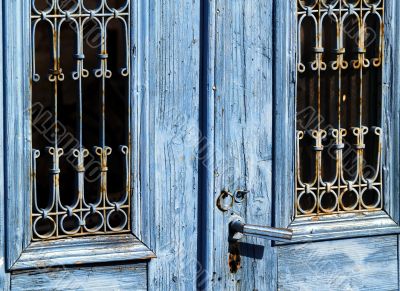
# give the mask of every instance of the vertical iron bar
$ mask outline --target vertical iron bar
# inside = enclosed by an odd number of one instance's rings
[[[78,106],[78,133],[79,147],[79,151],[82,156],[82,161],[78,160],[78,171],[82,171],[78,173],[78,185],[79,213],[80,223],[83,224],[83,205],[84,193],[85,173],[83,151],[84,151],[83,144],[83,106],[82,79],[83,65],[84,59],[82,56],[78,63],[78,77],[79,75],[78,84],[79,95]],[[83,33],[82,20],[80,16],[78,19],[78,28],[76,33],[78,33],[79,44],[78,45],[79,49],[78,53],[84,54],[83,47]],[[79,0],[78,9],[79,16],[82,14],[82,6],[81,0]],[[80,227],[80,233],[83,233],[83,229],[84,228]]]
[[[342,3],[343,2],[339,1],[339,9],[338,28],[337,30],[339,42],[337,49],[340,50],[340,63],[338,66],[338,93],[337,108],[338,112],[337,113],[338,123],[337,127],[338,131],[337,143],[336,141],[338,147],[341,145],[341,120],[341,110],[342,88],[342,67],[344,55],[344,47],[342,29],[343,29],[342,22]],[[336,164],[336,174],[338,186],[337,191],[338,202],[341,198],[341,175],[342,171],[341,167],[343,163],[342,158],[342,149],[338,148],[337,147],[336,151],[336,155],[337,159]],[[337,205],[337,211],[340,211],[340,202]]]
[[[318,122],[317,126],[318,136],[321,132],[321,70],[322,54],[318,54],[319,62],[318,66],[317,87],[317,106]],[[320,214],[320,202],[319,204],[321,192],[320,185],[320,181],[322,180],[321,175],[321,168],[322,164],[321,161],[321,157],[322,151],[317,150],[316,153],[316,157],[317,165],[316,169],[317,173],[317,213]],[[322,40],[321,42],[322,37],[321,33],[322,29],[321,16],[321,3],[322,2],[318,1],[318,30],[316,35],[318,47],[322,49]]]
[[[106,83],[105,79],[107,59],[102,59],[102,67],[103,71],[102,78],[102,85],[101,108],[101,146],[103,150],[104,155],[106,145],[105,126],[105,114],[106,106],[105,101],[106,103],[105,97]],[[101,187],[100,191],[102,192],[103,212],[103,219],[106,220],[106,211],[107,179],[107,174],[105,170],[107,166],[104,160],[104,156],[103,155],[102,168],[102,172]],[[102,39],[101,37],[102,45],[101,44],[102,50],[101,54],[106,55],[107,54],[106,47],[106,33],[107,33],[105,25],[104,16],[101,17],[102,29]],[[101,1],[102,8],[101,9],[103,15],[104,11],[105,0]],[[104,231],[106,232],[107,228],[107,224],[104,220]]]
[[[53,189],[55,197],[56,217],[56,236],[60,235],[58,227],[59,223],[58,211],[59,199],[59,194],[57,190],[59,179],[56,166],[55,167],[56,162],[54,159],[57,159],[58,149],[58,89],[58,85],[59,63],[59,59],[57,47],[57,41],[58,37],[57,34],[58,32],[57,27],[58,21],[55,17],[54,22],[53,40],[54,54],[53,58],[54,60],[54,85],[54,145],[53,166],[53,171],[56,173],[53,173]],[[54,14],[58,13],[57,12],[57,5],[54,5]]]

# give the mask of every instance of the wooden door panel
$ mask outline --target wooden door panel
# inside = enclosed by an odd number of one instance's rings
[[[278,286],[279,290],[388,290],[398,290],[397,236],[385,236],[379,237],[348,239],[293,245],[278,247]]]
[[[210,150],[215,159],[213,168],[207,170],[213,173],[214,189],[212,196],[212,210],[213,232],[207,240],[213,252],[213,260],[210,267],[209,288],[216,290],[274,290],[276,281],[275,254],[268,241],[262,239],[246,237],[239,245],[228,244],[228,226],[230,217],[234,213],[241,215],[249,223],[271,225],[272,197],[272,44],[272,5],[266,1],[241,1],[217,1],[210,3],[209,12],[210,47],[209,58],[209,101],[213,119],[212,137],[214,141],[214,148]],[[216,201],[223,189],[233,193],[238,190],[245,190],[249,191],[244,201],[240,203],[236,202],[228,211],[224,212],[217,208]],[[241,255],[241,263],[236,265],[229,257],[233,257],[238,250]]]
[[[141,60],[148,75],[148,83],[139,84],[143,89],[143,93],[149,101],[146,105],[144,101],[140,117],[149,129],[142,133],[142,146],[148,144],[149,158],[141,159],[140,191],[144,210],[141,214],[145,219],[145,224],[149,224],[151,229],[147,241],[158,257],[150,262],[148,276],[150,290],[194,290],[196,285],[197,259],[198,169],[197,157],[199,129],[199,99],[198,95],[199,65],[199,24],[200,0],[164,1],[147,1],[149,14],[149,25],[148,31],[141,36],[139,45],[150,54]],[[145,178],[142,173],[148,173]]]
[[[16,273],[11,274],[11,291],[20,291],[29,290],[33,291],[52,290],[72,291],[79,290],[147,290],[147,263],[140,263],[138,264],[128,264],[108,266],[58,268],[41,270],[40,269]]]
[[[210,124],[213,147],[210,151],[214,156],[212,171],[212,201],[207,204],[210,210],[209,225],[212,230],[208,235],[210,260],[208,264],[212,279],[209,285],[215,290],[336,290],[364,290],[378,289],[380,285],[384,290],[398,290],[397,237],[388,231],[379,233],[380,225],[365,221],[369,228],[362,236],[387,234],[383,236],[350,239],[346,236],[357,237],[353,230],[338,229],[329,233],[328,241],[312,243],[271,246],[269,241],[245,236],[236,248],[228,243],[228,228],[229,218],[233,213],[242,215],[248,223],[289,227],[293,217],[294,153],[295,96],[296,72],[296,22],[295,1],[275,1],[264,5],[264,1],[216,1],[210,3],[208,28],[209,32],[208,75],[207,89],[209,100],[208,112],[211,117]],[[238,189],[250,191],[245,202],[235,203],[229,211],[221,212],[215,205],[222,190],[227,190],[233,193]],[[233,252],[241,256],[239,270],[233,273],[228,254]],[[397,202],[395,191],[389,202],[386,210],[392,215]],[[311,225],[307,239],[312,241],[313,230]],[[355,228],[352,219],[347,219],[348,224]],[[339,234],[342,240],[332,239]],[[307,272],[309,268],[313,271],[312,276]],[[392,177],[392,170],[386,177]],[[388,28],[388,36],[393,32]],[[337,280],[330,278],[336,275]],[[270,218],[275,214],[275,219]]]
[[[0,256],[6,247],[8,254],[0,258],[0,290],[8,289],[10,282],[14,290],[26,288],[41,290],[54,288],[52,281],[74,273],[87,279],[87,290],[98,288],[113,290],[108,279],[121,278],[121,290],[144,290],[148,285],[151,290],[165,289],[188,290],[195,289],[197,270],[197,250],[198,162],[197,158],[199,129],[199,25],[200,1],[187,0],[179,1],[157,1],[140,0],[132,2],[132,47],[132,73],[135,77],[131,84],[132,104],[131,108],[134,146],[132,150],[133,177],[132,182],[132,227],[134,235],[150,249],[157,253],[157,259],[151,261],[148,268],[113,267],[112,260],[120,260],[111,249],[106,261],[95,254],[96,261],[86,262],[90,267],[80,267],[86,256],[81,254],[69,269],[51,269],[39,271],[32,264],[27,272],[11,274],[10,268],[30,242],[30,207],[27,188],[30,175],[15,175],[20,171],[12,171],[11,166],[22,166],[22,160],[13,155],[12,162],[4,166],[9,172],[8,178],[18,184],[17,188],[8,187],[6,197],[8,206],[0,209],[0,234],[8,240],[6,246],[1,243]],[[5,96],[0,108],[14,101],[19,104],[4,109],[8,117],[3,116],[3,109],[0,115],[13,126],[7,123],[8,133],[14,138],[7,138],[13,146],[8,146],[9,151],[19,151],[27,139],[22,132],[22,111],[29,107],[22,102],[29,93],[29,42],[29,21],[30,1],[17,0],[2,7],[1,15],[9,15],[5,20],[8,33],[0,41],[3,45],[0,51],[1,57],[5,48],[7,59],[4,67],[9,69],[8,77]],[[11,219],[6,223],[10,235],[5,235],[3,210],[9,209]],[[71,253],[60,248],[59,254],[69,258]],[[3,158],[0,153],[0,163],[3,168]],[[5,187],[1,187],[0,197],[3,197],[3,191]],[[107,3],[116,2],[124,3],[126,1],[107,1]],[[4,177],[0,172],[0,184]],[[54,266],[64,265],[57,261]],[[22,146],[15,147],[13,141]],[[68,239],[71,245],[75,239]],[[66,282],[61,288],[68,287]]]

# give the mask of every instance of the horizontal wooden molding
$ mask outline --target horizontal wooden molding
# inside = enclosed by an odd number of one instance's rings
[[[76,238],[70,238],[57,240],[33,242],[24,250],[19,258],[11,268],[12,271],[18,270],[62,266],[77,265],[97,263],[111,262],[135,260],[148,260],[157,256],[132,234],[126,235],[98,236]]]

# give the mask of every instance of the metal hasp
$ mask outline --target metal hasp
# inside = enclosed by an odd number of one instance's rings
[[[243,218],[235,214],[229,224],[230,238],[231,241],[237,241],[243,238],[244,235],[254,236],[275,241],[289,241],[292,239],[293,231],[290,229],[275,228],[267,226],[254,225],[250,224],[246,224]]]

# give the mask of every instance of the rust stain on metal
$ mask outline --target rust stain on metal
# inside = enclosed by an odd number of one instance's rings
[[[231,242],[230,241],[229,246],[228,265],[231,273],[237,273],[240,267],[241,261],[239,243],[237,242]]]
[[[232,208],[234,203],[234,198],[233,194],[228,191],[224,190],[223,190],[218,197],[216,203],[217,208],[223,212],[225,212]],[[228,203],[226,202],[227,200],[228,198]]]

